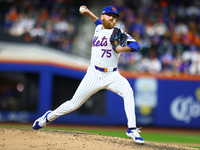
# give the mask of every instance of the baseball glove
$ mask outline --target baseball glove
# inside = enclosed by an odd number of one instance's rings
[[[119,45],[123,47],[126,43],[128,38],[128,36],[124,33],[122,33],[120,29],[116,28],[115,29],[114,27],[113,32],[110,38],[110,42],[112,45],[113,50],[116,52],[116,47]]]

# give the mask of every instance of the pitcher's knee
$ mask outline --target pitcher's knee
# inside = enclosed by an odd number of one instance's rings
[[[66,102],[67,104],[67,105],[69,112],[75,111],[77,109],[81,106],[81,104],[77,102],[75,102],[71,100]]]
[[[124,90],[122,96],[123,98],[127,98],[132,97],[134,93],[133,92],[132,88],[127,88],[129,89]]]

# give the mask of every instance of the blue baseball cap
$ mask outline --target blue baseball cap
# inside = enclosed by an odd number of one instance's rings
[[[104,14],[111,13],[116,14],[118,18],[119,16],[119,15],[116,8],[112,6],[107,6],[103,9],[102,14],[103,15]]]

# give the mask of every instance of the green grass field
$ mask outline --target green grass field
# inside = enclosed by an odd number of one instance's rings
[[[157,142],[164,143],[170,143],[174,145],[178,145],[200,149],[200,135],[196,134],[192,134],[186,133],[188,134],[180,133],[173,133],[175,134],[170,133],[166,133],[148,132],[141,132],[140,134],[146,142],[147,141]],[[74,128],[72,127],[57,127],[53,126],[52,128],[51,126],[43,129],[41,130],[58,130],[73,131],[77,131],[93,133],[105,135],[120,137],[124,138],[128,138],[126,135],[124,129],[123,131],[119,130],[115,130],[99,129],[92,129],[84,128],[79,128],[75,126]],[[10,124],[12,125],[1,125],[0,123],[0,128],[13,128],[28,129],[32,129],[31,125],[21,125],[23,126],[17,125],[17,126]]]
[[[145,132],[141,132],[140,134],[143,138],[144,140],[148,141],[164,143],[171,143],[175,145],[179,145],[189,147],[196,148],[200,149],[200,135],[186,134],[188,135],[181,134],[161,133]],[[85,129],[76,129],[76,131],[86,132],[99,134],[113,136],[125,138],[128,138],[125,133],[124,131],[113,131],[99,130],[95,130],[89,129],[91,130]],[[67,129],[67,131],[75,131],[72,129]],[[199,146],[194,146],[197,145]]]

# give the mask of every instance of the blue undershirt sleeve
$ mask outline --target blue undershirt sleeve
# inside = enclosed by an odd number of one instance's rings
[[[131,52],[134,52],[140,49],[140,46],[138,42],[136,41],[135,41],[128,43],[128,45],[127,46],[131,48]]]
[[[95,23],[96,26],[100,25],[101,23],[102,25],[102,20],[98,19]]]

